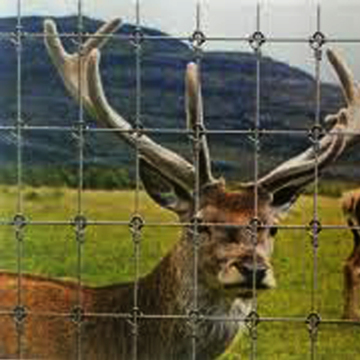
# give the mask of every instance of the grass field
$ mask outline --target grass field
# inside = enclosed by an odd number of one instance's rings
[[[261,316],[281,319],[288,318],[293,321],[261,322],[258,326],[256,349],[256,359],[267,360],[312,359],[310,349],[311,343],[305,320],[311,310],[314,261],[310,237],[306,230],[283,229],[278,232],[273,260],[278,282],[278,288],[259,297],[258,311]],[[130,280],[134,277],[133,248],[128,225],[102,225],[87,226],[83,253],[82,278],[88,284],[99,285]],[[76,246],[74,227],[57,225],[31,225],[25,227],[22,265],[25,272],[42,274],[63,278],[75,278],[77,273]],[[317,289],[315,296],[315,308],[323,320],[340,318],[342,311],[342,263],[349,254],[352,244],[351,234],[348,230],[334,229],[323,229],[319,235]],[[72,219],[77,211],[77,192],[73,190],[42,188],[26,188],[23,193],[24,214],[33,221],[48,220],[62,221]],[[313,359],[360,359],[360,324],[334,324],[320,324],[316,346],[317,356]],[[89,220],[113,220],[128,221],[135,209],[135,194],[130,191],[115,192],[95,191],[85,191],[82,198],[83,210]],[[144,226],[141,250],[141,274],[147,273],[172,246],[180,231],[178,227],[164,226]],[[17,266],[16,245],[14,230],[11,226],[0,226],[0,269],[15,271]],[[318,208],[322,225],[340,225],[345,224],[340,211],[339,198],[319,197]],[[282,223],[297,225],[310,223],[313,211],[313,200],[311,196],[303,196]],[[175,218],[154,205],[144,194],[139,194],[139,210],[147,222],[172,222]],[[17,193],[15,188],[0,186],[0,220],[12,219],[16,211]],[[240,338],[220,360],[233,360],[251,358],[251,341],[247,333]]]

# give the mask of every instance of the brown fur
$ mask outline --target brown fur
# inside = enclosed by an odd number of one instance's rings
[[[348,224],[352,227],[353,239],[354,244],[352,252],[346,260],[343,268],[344,278],[344,311],[343,316],[345,319],[356,320],[360,320],[360,314],[359,310],[360,302],[360,234],[358,229],[354,228],[354,226],[358,227],[360,224],[360,191],[347,193],[343,198],[342,203],[342,208],[344,213],[348,220]]]
[[[211,185],[203,190],[204,196],[204,200],[205,204],[209,205],[213,205],[220,209],[227,211],[244,213],[245,212],[250,215],[254,215],[255,195],[255,189],[246,189],[246,191],[232,192],[226,192],[224,185],[221,181],[219,184]],[[261,212],[264,208],[264,204],[269,203],[271,199],[268,193],[264,191],[260,188],[258,188],[257,197],[258,207],[258,211]]]
[[[77,359],[77,339],[81,336],[81,345],[83,358],[90,359],[130,359],[132,352],[132,327],[125,316],[132,313],[134,283],[112,285],[105,287],[93,288],[83,286],[79,288],[75,282],[63,281],[25,274],[22,278],[22,302],[29,311],[23,325],[22,348],[22,354],[27,358],[62,360]],[[139,286],[139,309],[148,315],[177,314],[176,292],[179,288],[173,288],[178,284],[176,271],[166,257],[157,268],[147,277],[140,279]],[[19,351],[17,347],[17,330],[11,313],[17,303],[17,275],[3,272],[0,276],[0,286],[2,293],[0,304],[0,311],[10,313],[0,317],[0,327],[7,331],[0,331],[0,358],[10,357],[20,357]],[[139,344],[142,354],[139,359],[152,359],[151,354],[156,354],[160,345],[158,340],[162,339],[162,346],[167,346],[165,339],[172,335],[169,331],[169,321],[143,321],[139,334]],[[78,326],[69,318],[73,310],[77,305],[79,292],[84,313],[84,320],[81,326],[81,333],[78,332]]]

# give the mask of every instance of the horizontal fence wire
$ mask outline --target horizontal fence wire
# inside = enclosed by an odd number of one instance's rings
[[[278,37],[266,36],[266,44],[276,43],[293,44],[291,43],[300,44],[307,44],[312,41],[313,33],[307,37]],[[218,37],[212,36],[208,36],[205,38],[206,42],[223,42],[246,43],[250,43],[252,40],[252,34],[247,34],[241,37],[227,36]],[[92,37],[93,38],[107,38],[122,41],[126,41],[133,40],[134,36],[132,35],[121,35],[117,34],[105,35],[98,35],[88,32],[83,32],[81,37],[85,39]],[[360,43],[360,38],[354,37],[353,38],[347,37],[338,37],[330,36],[325,38],[325,43],[332,43],[330,44],[338,43],[347,44],[345,43],[353,44]],[[31,38],[37,39],[38,38],[42,39],[47,36],[41,32],[40,33],[23,30],[22,29],[21,34],[22,39]],[[142,34],[142,41],[168,41],[170,37],[166,35],[162,36]],[[192,32],[190,35],[178,36],[171,36],[171,39],[190,43],[193,41],[192,36]],[[72,39],[78,39],[80,35],[76,32],[69,33],[63,32],[59,34],[59,38]],[[0,39],[8,40],[13,38],[16,36],[16,32],[0,32]]]

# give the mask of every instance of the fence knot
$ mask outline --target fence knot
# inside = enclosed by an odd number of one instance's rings
[[[319,146],[319,141],[324,134],[324,130],[322,126],[318,124],[316,125],[315,125],[310,129],[308,133],[308,137],[314,146]]]
[[[194,46],[198,48],[202,46],[206,41],[206,37],[204,33],[202,31],[198,30],[194,31],[190,39],[190,40]]]
[[[17,305],[13,310],[13,316],[16,323],[19,324],[23,322],[27,316],[27,311],[25,307],[20,305]]]
[[[246,316],[245,320],[245,324],[249,331],[249,333],[251,337],[253,340],[257,339],[257,325],[258,325],[260,321],[260,317],[256,311],[254,310],[253,310]]]
[[[310,37],[309,41],[310,45],[313,50],[318,50],[324,45],[326,41],[326,37],[325,36],[322,32],[318,31],[317,31]]]
[[[264,34],[260,31],[255,31],[249,38],[249,43],[253,50],[259,50],[264,43],[266,42],[266,38]]]
[[[314,312],[309,314],[306,320],[306,322],[310,336],[313,338],[314,338],[317,336],[319,324],[321,323],[321,317],[316,313]]]
[[[73,220],[73,226],[75,226],[77,231],[82,231],[86,228],[87,224],[87,218],[83,215],[77,215]]]
[[[131,39],[131,43],[136,47],[140,46],[144,39],[144,34],[141,28],[140,27],[136,27],[132,34]]]
[[[129,226],[132,232],[135,233],[139,233],[142,229],[145,224],[144,219],[138,214],[134,214],[136,215],[133,215],[129,223]]]
[[[74,323],[79,324],[84,320],[84,311],[82,307],[80,306],[75,306],[72,310],[70,315],[71,319]]]
[[[17,230],[19,230],[23,228],[27,225],[27,221],[24,215],[22,214],[16,214],[13,219],[12,224],[16,229]]]

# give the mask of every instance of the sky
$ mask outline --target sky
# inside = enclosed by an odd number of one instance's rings
[[[252,0],[138,0],[140,5],[140,20],[143,25],[153,27],[175,36],[188,36],[194,31],[196,24],[196,5],[200,2],[201,6],[200,27],[207,37],[241,37],[251,35],[256,30],[256,2]],[[313,0],[260,0],[260,28],[265,37],[276,38],[306,39],[316,31],[318,24],[317,9],[319,1]],[[360,2],[356,0],[322,0],[321,4],[320,29],[328,39],[337,40],[330,43],[332,47],[338,49],[348,62],[356,77],[360,82],[360,66],[357,61],[360,57],[360,43],[345,43],[344,40],[360,39]],[[16,16],[19,6],[23,15],[61,16],[79,13],[79,0],[4,0],[0,0],[0,17]],[[120,17],[126,22],[134,23],[136,19],[136,0],[81,0],[81,9],[83,14],[98,19],[106,20],[116,17]],[[272,43],[265,44],[263,50],[264,54],[301,68],[310,73],[314,74],[315,68],[312,51],[307,43]],[[204,50],[231,50],[250,51],[249,45],[235,41],[206,41]],[[332,82],[336,81],[332,70],[324,60],[321,73],[323,80]]]

